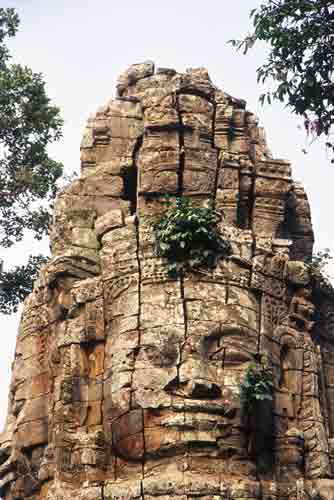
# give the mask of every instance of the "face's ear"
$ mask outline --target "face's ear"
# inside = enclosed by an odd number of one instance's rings
[[[312,257],[314,238],[309,202],[305,190],[301,184],[297,182],[293,182],[286,201],[284,222],[282,228],[285,237],[292,240],[292,245],[290,251],[290,256],[291,260],[303,260],[308,257]]]

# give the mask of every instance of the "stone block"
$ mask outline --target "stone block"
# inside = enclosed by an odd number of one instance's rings
[[[16,440],[22,448],[28,448],[48,443],[48,417],[43,418],[39,419],[20,424],[18,427]]]
[[[72,243],[77,246],[92,249],[97,249],[99,245],[98,244],[96,234],[94,230],[86,228],[77,227],[72,229]]]
[[[124,223],[124,219],[122,210],[118,209],[114,209],[106,213],[95,221],[95,231],[98,237],[102,236],[107,232],[115,228],[121,227]]]

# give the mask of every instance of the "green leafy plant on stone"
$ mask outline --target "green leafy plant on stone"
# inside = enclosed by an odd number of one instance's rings
[[[273,466],[273,455],[272,451],[273,441],[273,374],[269,364],[267,356],[263,354],[255,354],[255,363],[250,364],[240,385],[241,413],[241,421],[245,429],[248,441],[247,446],[248,452],[256,461],[258,472],[265,473],[270,471]]]
[[[241,406],[245,414],[246,413],[251,413],[258,402],[266,400],[272,401],[273,397],[273,375],[267,357],[263,354],[257,356],[258,360],[256,363],[251,363],[248,368],[245,375],[240,384],[240,392]]]
[[[304,260],[307,266],[311,276],[314,280],[323,281],[330,286],[332,277],[328,272],[327,268],[330,263],[333,259],[333,257],[330,252],[330,249],[326,248],[327,249],[321,250],[309,257],[306,257]]]
[[[186,272],[197,271],[202,267],[211,267],[215,266],[219,258],[225,258],[231,254],[231,244],[218,228],[218,224],[223,218],[223,214],[211,205],[207,207],[200,207],[194,206],[189,198],[183,197],[177,197],[174,204],[167,196],[166,203],[166,210],[153,225],[158,255],[168,258],[168,270],[171,277],[184,276]]]

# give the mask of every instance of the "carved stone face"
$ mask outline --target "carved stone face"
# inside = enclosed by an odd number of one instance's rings
[[[205,445],[208,455],[215,455],[225,448],[236,446],[235,453],[241,453],[241,442],[237,443],[235,434],[232,442],[232,431],[239,434],[239,392],[240,380],[258,348],[258,329],[260,322],[260,300],[249,290],[230,285],[201,281],[195,283],[186,279],[181,293],[180,283],[171,282],[157,283],[148,287],[143,287],[142,306],[146,324],[133,350],[124,351],[124,343],[133,341],[133,331],[124,333],[122,338],[112,331],[112,337],[118,337],[113,347],[114,362],[111,381],[118,389],[112,400],[111,415],[117,415],[112,424],[115,449],[129,459],[141,459],[144,454],[163,456],[172,453],[178,455],[190,446],[196,448]],[[123,414],[122,406],[130,388],[125,376],[129,367],[131,376],[131,398],[134,409]],[[137,432],[133,433],[131,418],[136,420],[138,425]]]
[[[205,70],[191,70],[184,74],[164,69],[155,73],[152,63],[132,66],[119,80],[117,99],[100,109],[88,123],[82,145],[82,176],[57,198],[51,235],[52,255],[26,304],[20,327],[14,364],[8,420],[0,442],[0,495],[7,500],[68,500],[75,495],[81,500],[114,500],[165,497],[232,499],[281,498],[280,481],[291,498],[301,498],[300,484],[309,479],[322,481],[330,476],[334,433],[333,352],[333,298],[330,291],[316,290],[302,259],[312,253],[313,236],[308,205],[303,189],[291,179],[289,163],[272,158],[254,115],[245,110],[245,103],[214,88]],[[168,275],[166,261],[157,255],[151,223],[164,209],[164,194],[183,195],[200,205],[212,201],[226,216],[220,227],[232,245],[232,255],[211,269],[204,267],[175,280]],[[246,415],[240,403],[240,385],[249,364],[265,354],[274,374],[274,400],[268,404],[262,403]],[[315,309],[321,319],[314,325]]]

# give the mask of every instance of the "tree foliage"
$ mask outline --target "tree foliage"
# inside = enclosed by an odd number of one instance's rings
[[[263,82],[269,81],[271,89],[260,96],[260,101],[271,103],[272,99],[286,103],[294,113],[301,116],[307,135],[313,139],[322,136],[326,138],[326,145],[334,154],[334,146],[331,136],[334,120],[334,84],[333,80],[334,62],[334,0],[267,0],[260,4],[259,8],[251,10],[250,16],[253,22],[253,31],[241,40],[229,40],[238,49],[242,49],[245,54],[258,41],[268,42],[270,48],[266,63],[257,69],[258,81]]]
[[[52,105],[45,88],[45,83],[41,74],[35,73],[29,68],[11,62],[11,57],[6,43],[8,38],[15,36],[19,25],[19,17],[13,8],[0,8],[0,246],[9,247],[23,238],[25,230],[32,230],[35,238],[40,239],[48,231],[49,215],[48,202],[54,198],[56,193],[56,182],[62,174],[62,165],[50,158],[47,152],[47,145],[61,137],[62,122],[58,108]],[[17,299],[22,300],[29,287],[22,284],[24,278],[28,284],[28,272],[38,265],[39,258],[29,260],[25,273],[22,267],[17,268]],[[0,311],[9,312],[5,302],[6,293],[1,296]],[[15,274],[13,270],[10,281],[15,291]],[[1,278],[5,282],[9,275],[4,273]]]
[[[33,284],[37,277],[40,266],[46,262],[47,262],[47,258],[41,255],[36,256],[29,256],[28,263],[25,265],[17,266],[13,269],[9,271],[3,271],[1,274],[0,311],[5,314],[9,314],[17,310],[20,303],[32,290]]]
[[[307,266],[312,279],[316,281],[320,281],[324,283],[328,286],[332,286],[331,283],[334,277],[328,272],[328,268],[333,258],[330,249],[326,248],[315,253],[311,256],[305,258],[304,261]]]

